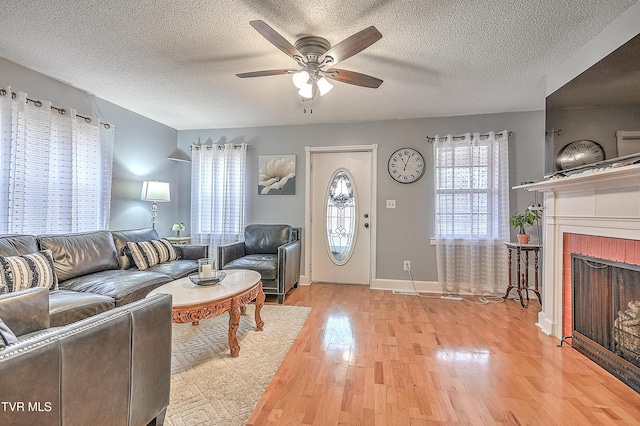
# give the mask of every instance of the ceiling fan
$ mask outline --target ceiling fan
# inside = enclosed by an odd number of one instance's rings
[[[303,98],[312,99],[318,91],[321,96],[327,93],[333,87],[327,79],[368,88],[377,88],[382,84],[383,80],[361,73],[337,68],[327,68],[356,54],[367,48],[382,38],[382,34],[373,26],[360,31],[333,46],[324,38],[315,36],[306,36],[299,39],[293,45],[267,24],[259,19],[249,22],[262,36],[298,63],[299,69],[279,69],[258,71],[236,74],[239,78],[248,78],[287,74],[293,75],[293,81]]]

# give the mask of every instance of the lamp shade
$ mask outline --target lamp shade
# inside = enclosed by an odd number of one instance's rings
[[[324,76],[317,81],[317,85],[321,96],[322,96],[330,91],[333,87],[333,86]]]
[[[148,181],[144,181],[142,187],[141,200],[145,201],[164,202],[170,202],[170,187],[168,182]]]
[[[309,99],[313,97],[313,87],[311,84],[307,84],[297,92],[304,98],[308,98]]]
[[[299,89],[303,89],[307,84],[310,77],[309,73],[306,71],[302,71],[295,73],[292,78],[294,85]]]
[[[178,148],[176,148],[167,158],[167,159],[175,161],[184,162],[191,162],[191,160],[187,153]]]

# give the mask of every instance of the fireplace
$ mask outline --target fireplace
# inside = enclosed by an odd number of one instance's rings
[[[573,327],[572,334],[572,343],[574,348],[581,352],[635,390],[640,392],[640,266],[633,265],[581,255],[573,254],[571,258]]]
[[[524,189],[542,192],[544,197],[542,267],[542,309],[539,313],[537,324],[541,331],[558,339],[573,334],[572,254],[581,255],[605,261],[630,265],[640,265],[640,163],[586,171],[565,176],[519,186]],[[621,302],[619,310],[624,311],[629,308],[625,303]],[[606,347],[606,345],[595,344],[594,354],[601,347]],[[607,356],[615,353],[607,349]],[[571,344],[571,339],[566,341]]]

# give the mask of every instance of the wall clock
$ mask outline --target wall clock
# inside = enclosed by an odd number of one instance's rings
[[[556,166],[558,170],[566,170],[572,168],[590,164],[605,160],[605,153],[603,147],[598,143],[592,140],[585,140],[587,139],[574,141],[566,145],[561,149],[556,158]]]
[[[425,171],[425,163],[424,158],[420,152],[413,148],[406,147],[397,150],[391,155],[388,161],[388,174],[396,181],[404,184],[413,183],[422,177]]]

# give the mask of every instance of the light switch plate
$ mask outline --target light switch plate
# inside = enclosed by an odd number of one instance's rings
[[[395,209],[396,207],[396,200],[386,200],[386,208],[389,209]]]

